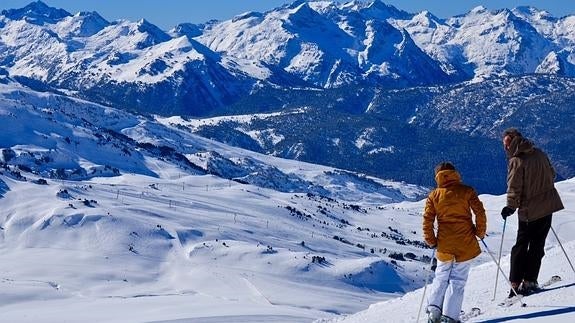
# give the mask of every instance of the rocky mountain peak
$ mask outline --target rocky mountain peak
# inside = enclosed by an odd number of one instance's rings
[[[30,23],[41,25],[47,23],[51,24],[56,23],[62,19],[71,16],[71,14],[65,10],[51,7],[40,1],[35,1],[20,9],[15,9],[3,10],[1,14],[12,20],[25,20]]]

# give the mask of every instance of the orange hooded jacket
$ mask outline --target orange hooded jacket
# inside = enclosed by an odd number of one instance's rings
[[[484,207],[475,190],[471,187],[461,183],[461,178],[458,172],[454,170],[442,170],[437,173],[435,177],[438,187],[429,194],[426,203],[423,218],[423,232],[426,243],[431,246],[437,246],[436,259],[445,262],[450,261],[463,262],[474,258],[479,255],[481,251],[476,237],[483,238],[486,232],[486,216]],[[437,236],[434,231],[435,220],[437,220]],[[474,225],[471,210],[475,215],[475,223]]]

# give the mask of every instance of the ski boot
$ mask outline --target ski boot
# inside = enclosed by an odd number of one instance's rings
[[[433,305],[428,306],[428,307],[426,312],[428,316],[428,323],[440,323],[442,314],[440,309],[437,307]]]

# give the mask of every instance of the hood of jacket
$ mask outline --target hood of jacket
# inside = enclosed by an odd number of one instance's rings
[[[437,187],[442,188],[455,184],[461,183],[461,177],[459,173],[457,171],[453,170],[442,170],[437,173],[435,177],[435,180],[437,184]]]
[[[519,136],[518,136],[514,138],[513,138],[510,144],[509,148],[506,152],[508,158],[516,157],[522,154],[529,154],[533,152],[535,147],[534,146],[533,142],[523,137]]]

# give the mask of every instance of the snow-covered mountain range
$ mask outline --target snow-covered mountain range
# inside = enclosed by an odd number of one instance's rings
[[[69,13],[61,9],[52,8],[39,1],[20,9],[3,10],[0,16],[0,65],[12,75],[38,81],[45,85],[79,92],[94,101],[128,106],[143,111],[165,114],[207,115],[248,95],[252,89],[263,86],[337,88],[350,84],[383,87],[401,87],[419,85],[438,85],[469,80],[537,73],[567,76],[575,76],[575,15],[557,18],[535,8],[522,7],[494,12],[478,7],[463,15],[442,20],[427,12],[413,14],[402,11],[379,0],[338,3],[330,1],[300,1],[263,13],[249,12],[226,21],[194,25],[184,23],[169,31],[163,31],[146,20],[109,22],[95,12]]]

